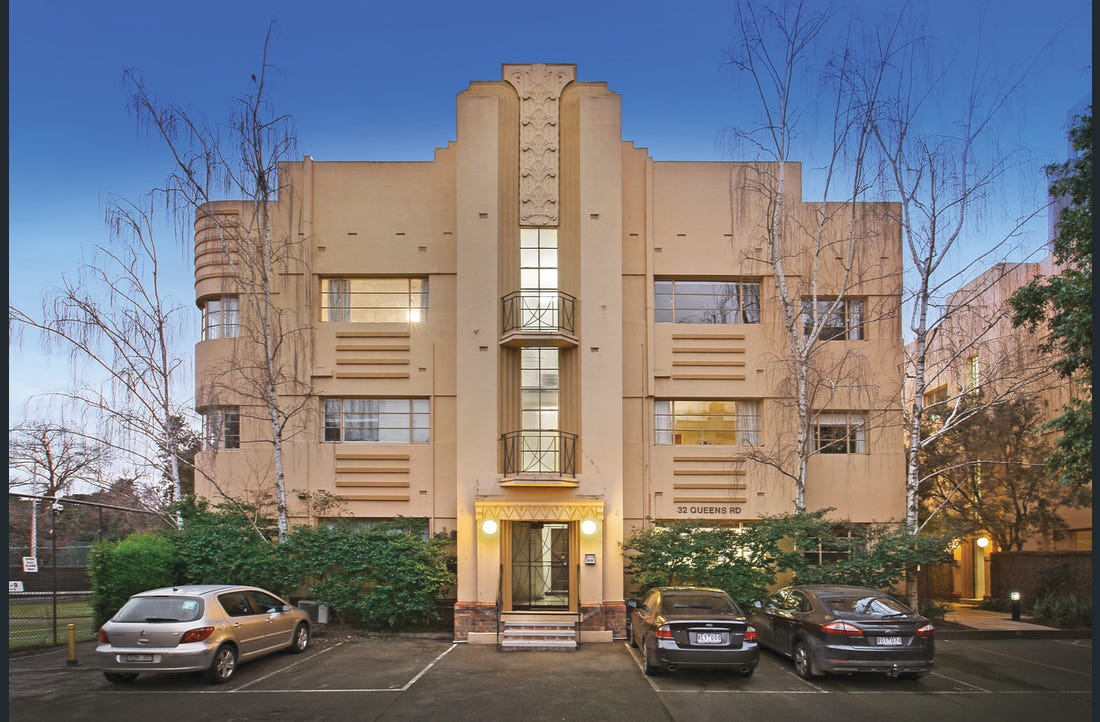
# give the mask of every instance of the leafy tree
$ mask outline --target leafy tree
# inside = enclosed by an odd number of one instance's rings
[[[797,583],[842,583],[890,590],[919,565],[946,559],[946,540],[938,537],[913,535],[902,525],[860,525],[826,519],[832,508],[812,512],[771,516],[743,528],[704,526],[692,521],[639,529],[623,540],[628,572],[643,591],[656,586],[685,584],[722,588],[743,605],[763,598],[782,575],[789,575]]]
[[[1040,348],[1055,355],[1052,367],[1063,377],[1074,381],[1078,392],[1056,417],[1042,427],[1062,432],[1048,460],[1063,485],[1072,488],[1091,483],[1092,427],[1091,373],[1092,291],[1091,270],[1093,229],[1091,207],[1093,187],[1092,174],[1092,109],[1090,105],[1070,131],[1070,140],[1078,156],[1063,163],[1047,165],[1051,196],[1068,200],[1058,218],[1052,252],[1060,270],[1056,276],[1038,278],[1020,288],[1011,299],[1015,324],[1033,331],[1044,325],[1050,334]]]
[[[1090,496],[1085,488],[1068,489],[1060,485],[1054,475],[1042,463],[1050,447],[1034,429],[1042,411],[1035,400],[1021,399],[980,410],[966,421],[940,436],[925,448],[922,464],[925,468],[940,470],[922,483],[922,500],[926,515],[922,523],[955,535],[980,531],[989,532],[1000,548],[1020,550],[1031,536],[1049,532],[1064,525],[1057,512],[1058,504],[1077,506],[1087,502]]]

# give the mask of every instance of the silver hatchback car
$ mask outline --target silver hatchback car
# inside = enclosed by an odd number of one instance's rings
[[[105,678],[114,683],[129,683],[142,673],[201,672],[211,683],[222,683],[230,679],[239,663],[281,650],[300,653],[307,649],[311,641],[309,616],[271,593],[256,587],[233,585],[189,585],[151,590],[132,596],[100,630],[96,652]]]

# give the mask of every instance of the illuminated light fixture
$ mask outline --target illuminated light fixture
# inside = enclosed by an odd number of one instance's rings
[[[482,525],[482,530],[485,534],[490,535],[495,534],[498,530],[498,525],[496,521],[491,519],[486,519]]]
[[[1010,597],[1011,601],[1017,602],[1020,600],[1021,596],[1020,592],[1016,591],[1014,591],[1010,593]]]
[[[586,535],[591,535],[596,532],[598,527],[596,522],[591,519],[587,519],[581,522],[581,531]]]
[[[977,546],[983,549],[989,546],[990,542],[989,538],[982,536],[984,537],[979,537],[976,541]]]

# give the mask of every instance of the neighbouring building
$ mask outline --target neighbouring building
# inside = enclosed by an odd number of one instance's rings
[[[578,82],[574,65],[503,65],[502,80],[473,83],[457,97],[457,137],[427,162],[289,162],[281,165],[279,198],[266,211],[281,249],[274,298],[283,332],[280,396],[299,411],[288,421],[283,449],[292,524],[318,524],[339,512],[366,523],[399,515],[428,519],[430,531],[454,534],[458,568],[455,637],[477,643],[494,639],[498,599],[505,618],[523,614],[583,616],[582,639],[607,640],[624,635],[626,590],[620,541],[635,528],[667,520],[699,519],[734,525],[793,510],[792,481],[750,456],[763,449],[781,456],[794,427],[784,326],[763,241],[769,202],[759,183],[773,168],[764,163],[659,161],[621,136],[621,98],[602,82]],[[861,381],[819,398],[807,487],[807,508],[834,507],[838,518],[862,522],[902,520],[905,501],[901,411],[900,232],[892,204],[856,204],[853,208],[861,233],[850,276],[819,351],[823,372],[851,361]],[[204,205],[196,220],[195,285],[205,330],[196,350],[198,409],[208,422],[207,447],[198,460],[214,481],[198,480],[199,496],[270,494],[273,484],[270,421],[247,374],[259,361],[255,311],[240,282],[246,262],[228,263],[220,241],[227,226],[250,227],[257,210],[243,201]],[[785,182],[792,232],[784,241],[795,293],[809,296],[809,241],[794,230],[819,204],[801,202],[801,167],[789,162]],[[819,256],[819,299],[839,294],[840,257]]]

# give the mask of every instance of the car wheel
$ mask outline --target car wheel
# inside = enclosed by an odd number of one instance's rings
[[[138,673],[130,673],[108,672],[104,671],[104,677],[110,682],[116,684],[125,684],[133,682],[138,677]]]
[[[234,674],[237,664],[237,654],[235,648],[227,644],[218,648],[210,667],[204,672],[204,678],[211,683],[220,684],[229,680]]]
[[[796,643],[793,652],[793,658],[795,670],[798,676],[804,679],[810,679],[817,678],[821,676],[814,668],[812,657],[809,647],[804,640]]]
[[[289,651],[294,654],[299,654],[307,650],[311,641],[309,625],[304,623],[300,623],[295,630],[292,642]]]
[[[628,632],[628,642],[630,647],[637,649],[638,645],[637,641],[633,633],[633,630]]]
[[[650,676],[654,676],[658,675],[663,671],[662,668],[651,662],[648,650],[648,643],[643,639],[641,651],[643,659],[644,671],[645,675]]]

